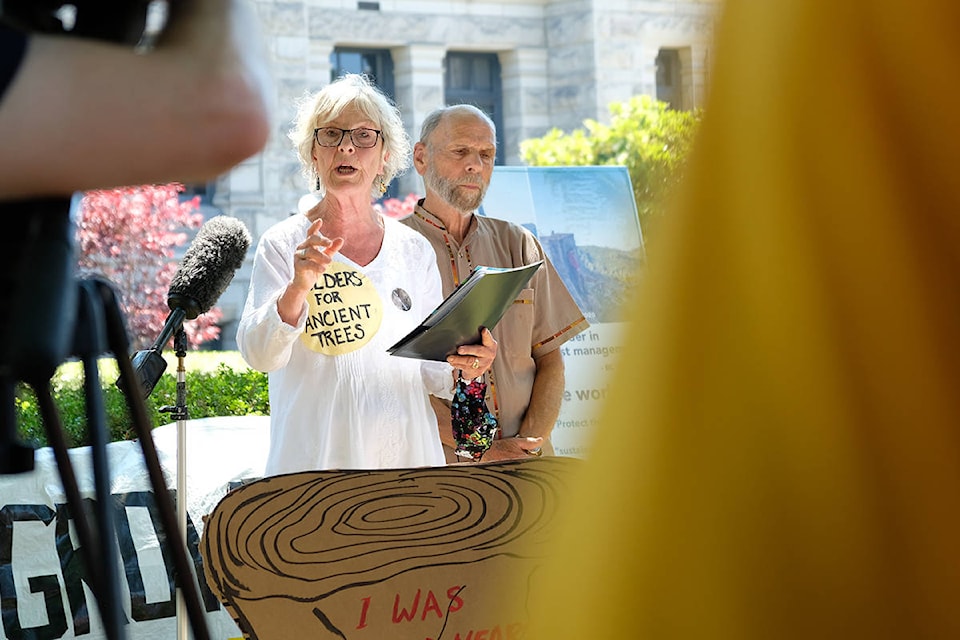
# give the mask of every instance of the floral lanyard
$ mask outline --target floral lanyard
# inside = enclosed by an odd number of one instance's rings
[[[488,410],[485,400],[486,384],[481,377],[467,382],[459,372],[451,405],[452,430],[456,444],[455,455],[475,462],[479,461],[495,440],[499,429],[497,418]]]

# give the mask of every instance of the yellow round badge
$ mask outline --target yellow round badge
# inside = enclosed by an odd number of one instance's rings
[[[300,338],[306,347],[316,352],[333,356],[349,353],[365,345],[379,330],[383,315],[382,301],[374,286],[364,274],[354,268],[338,262],[332,262],[307,294],[308,312],[305,329]]]

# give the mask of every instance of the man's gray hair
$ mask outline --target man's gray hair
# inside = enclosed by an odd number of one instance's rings
[[[421,125],[419,141],[429,146],[429,138],[443,119],[449,115],[458,114],[469,114],[480,118],[484,120],[490,128],[494,135],[494,140],[496,140],[496,127],[492,119],[483,111],[474,105],[466,104],[457,104],[437,108],[428,114]]]

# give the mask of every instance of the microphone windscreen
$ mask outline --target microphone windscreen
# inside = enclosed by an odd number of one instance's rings
[[[221,215],[212,218],[203,225],[194,238],[171,282],[168,295],[168,306],[172,309],[181,308],[186,311],[186,319],[193,319],[212,308],[233,278],[235,272],[242,264],[251,242],[251,235],[243,223],[235,218]]]

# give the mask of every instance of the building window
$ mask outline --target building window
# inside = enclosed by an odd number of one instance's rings
[[[388,96],[395,101],[394,86],[394,74],[392,57],[390,51],[385,49],[370,49],[338,47],[331,54],[331,82],[345,73],[356,73],[365,75]],[[382,198],[394,198],[398,197],[399,188],[396,179],[390,185]]]
[[[478,107],[491,117],[498,131],[498,138],[503,134],[502,110],[501,68],[497,55],[492,53],[447,52],[445,64],[445,103],[449,105],[466,103]],[[502,140],[498,140],[496,164],[503,164]]]
[[[338,47],[331,53],[331,82],[345,73],[356,73],[366,75],[382,90],[394,100],[394,76],[392,56],[388,49],[369,49]]]
[[[668,103],[672,109],[678,110],[682,109],[681,65],[679,51],[675,49],[660,49],[656,61],[656,96],[658,100]]]
[[[180,195],[181,201],[187,200],[195,196],[199,196],[201,205],[213,205],[213,200],[215,193],[216,182],[208,182],[206,183],[190,183],[184,184],[184,190]]]

